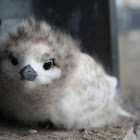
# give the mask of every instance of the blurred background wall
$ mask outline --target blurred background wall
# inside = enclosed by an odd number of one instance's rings
[[[118,46],[119,54],[120,74],[120,79],[121,85],[120,83],[122,95],[126,97],[125,98],[126,102],[132,102],[131,104],[133,104],[139,111],[140,109],[140,1],[138,0],[116,0],[117,8],[118,28]],[[127,98],[127,97],[131,98],[132,99],[128,101]],[[132,111],[134,109],[131,105],[130,107]]]

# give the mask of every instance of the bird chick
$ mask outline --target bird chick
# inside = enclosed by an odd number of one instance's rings
[[[111,123],[119,113],[119,107],[115,100],[117,82],[116,78],[108,75],[104,70],[101,65],[96,62],[92,57],[80,51],[79,44],[73,40],[71,36],[58,30],[54,29],[48,24],[43,21],[37,21],[33,19],[29,19],[18,25],[14,31],[8,34],[5,38],[0,41],[0,108],[6,115],[26,123],[42,122],[51,121],[56,127],[70,129],[101,127]]]

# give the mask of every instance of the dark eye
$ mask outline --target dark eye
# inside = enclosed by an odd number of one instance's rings
[[[54,60],[52,59],[50,60],[48,60],[45,64],[44,62],[43,68],[46,70],[48,70],[52,68],[54,64]]]
[[[18,63],[18,62],[17,58],[13,56],[12,56],[10,53],[9,58],[11,61],[13,65],[17,65]]]

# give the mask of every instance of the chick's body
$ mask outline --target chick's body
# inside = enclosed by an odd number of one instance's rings
[[[112,122],[116,116],[118,107],[114,99],[116,91],[117,79],[108,75],[107,75],[102,66],[87,54],[80,52],[78,45],[70,36],[53,29],[49,25],[44,22],[38,22],[32,19],[23,22],[11,33],[2,40],[0,46],[0,96],[0,108],[5,114],[27,123],[42,121],[43,122],[50,121],[58,127],[62,126],[67,129],[101,127]]]

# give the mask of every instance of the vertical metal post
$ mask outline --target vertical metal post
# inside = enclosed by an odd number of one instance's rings
[[[118,78],[119,78],[119,70],[118,72],[119,67],[118,62],[119,64],[118,59],[118,40],[117,25],[117,20],[116,9],[115,0],[109,0],[109,14],[110,30],[110,45],[111,49],[112,61],[112,70],[114,75]]]

